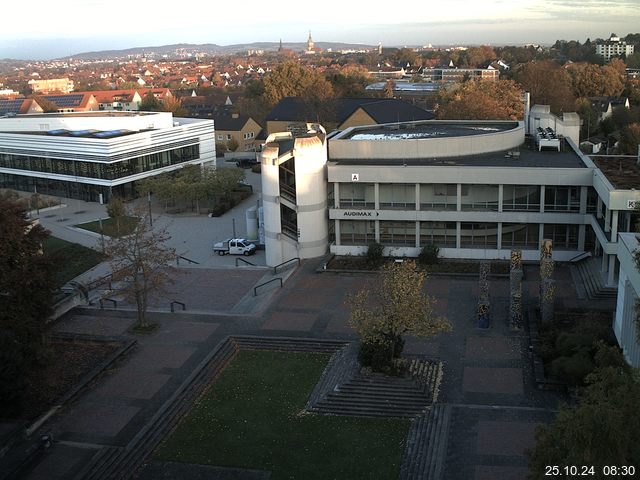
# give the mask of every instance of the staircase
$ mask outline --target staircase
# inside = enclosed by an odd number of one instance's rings
[[[350,379],[330,392],[309,409],[310,412],[326,414],[367,417],[390,417],[411,418],[424,413],[431,403],[431,395],[429,390],[412,378],[394,377],[376,373],[366,373],[358,372]]]
[[[439,480],[443,478],[443,474],[448,442],[448,436],[451,420],[451,406],[444,404],[435,404],[428,413],[420,416],[413,421],[407,440],[400,475],[400,480]]]
[[[592,300],[600,300],[615,299],[617,296],[617,287],[607,287],[603,281],[603,277],[597,264],[601,261],[598,257],[593,259],[588,259],[577,262],[574,266],[576,270],[585,290],[587,297]]]

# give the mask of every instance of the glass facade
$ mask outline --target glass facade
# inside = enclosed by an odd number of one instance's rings
[[[462,185],[462,196],[461,209],[464,211],[472,210],[489,211],[498,211],[499,191],[498,185]]]
[[[420,246],[430,245],[431,244],[440,247],[456,247],[456,222],[440,222],[424,221],[420,223]]]
[[[340,220],[340,243],[343,245],[367,245],[375,242],[375,221]]]
[[[553,248],[559,250],[578,250],[578,235],[579,227],[578,225],[556,224],[544,224],[544,237],[553,240]]]
[[[545,203],[544,207],[545,211],[566,212],[579,212],[580,208],[580,187],[573,186],[569,187],[559,186],[545,186]]]
[[[415,195],[416,189],[415,184],[397,184],[379,184],[379,193],[380,209],[390,209],[415,210]]]
[[[505,249],[517,248],[528,249],[537,249],[539,245],[539,224],[530,224],[502,223],[502,248]]]
[[[461,222],[461,248],[497,249],[497,223]]]
[[[200,157],[199,144],[151,154],[111,163],[93,162],[74,160],[68,160],[0,153],[0,167],[30,171],[66,175],[78,177],[108,180],[113,180],[197,159]]]
[[[340,200],[339,204],[341,208],[370,209],[375,209],[375,193],[373,184],[351,182],[353,183],[341,183],[339,187]]]
[[[415,247],[416,241],[416,221],[380,221],[380,243],[384,245],[394,245]]]
[[[455,211],[457,208],[457,184],[420,184],[420,210],[448,210]]]
[[[503,185],[503,211],[540,211],[540,187],[535,185],[531,186],[521,185]]]

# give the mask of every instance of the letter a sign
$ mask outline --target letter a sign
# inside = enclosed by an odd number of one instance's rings
[[[356,182],[359,181],[359,174],[357,173],[353,173],[352,172],[351,177],[352,182]]]

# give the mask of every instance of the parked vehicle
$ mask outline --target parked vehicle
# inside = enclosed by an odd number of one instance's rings
[[[218,255],[232,254],[233,255],[243,255],[248,256],[254,254],[256,251],[256,245],[242,238],[231,238],[233,239],[228,239],[222,242],[215,243],[213,247],[213,251],[218,253]]]

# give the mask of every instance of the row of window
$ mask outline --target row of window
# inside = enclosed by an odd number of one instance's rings
[[[457,184],[419,184],[420,210],[457,210]],[[503,185],[502,211],[539,211],[541,204],[541,186]],[[461,209],[465,211],[476,210],[499,211],[499,185],[475,185],[461,184]],[[416,209],[416,184],[379,184],[379,209]],[[580,212],[580,186],[546,186],[544,194],[544,211]],[[339,208],[375,209],[375,189],[374,184],[344,183],[340,185]]]
[[[0,167],[89,178],[112,180],[181,163],[199,158],[199,144],[156,153],[112,163],[104,163],[69,160],[41,157],[34,157],[0,153]]]
[[[433,244],[443,248],[455,248],[457,244],[457,222],[420,222],[404,221],[379,221],[379,239],[383,245],[416,247],[416,228],[419,228],[419,246]],[[460,247],[467,248],[498,249],[498,224],[483,222],[460,222]],[[530,224],[502,223],[501,244],[503,249],[514,248],[537,249],[539,244],[540,224]],[[340,245],[366,245],[376,241],[375,221],[340,220]],[[573,250],[578,249],[578,225],[552,224],[544,224],[543,237],[553,239],[554,248]]]

